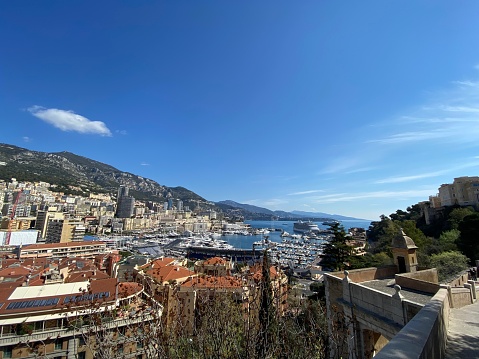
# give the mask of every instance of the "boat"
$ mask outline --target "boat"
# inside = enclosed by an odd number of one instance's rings
[[[324,225],[331,226],[337,224],[341,223],[340,222],[336,220],[332,219],[328,220],[327,220],[321,223]]]
[[[303,233],[310,232],[319,232],[320,230],[317,224],[314,223],[310,221],[306,221],[306,222],[300,220],[296,222],[295,221],[293,228],[295,232]]]

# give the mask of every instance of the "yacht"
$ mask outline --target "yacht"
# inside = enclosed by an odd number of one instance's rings
[[[336,220],[332,219],[328,219],[330,220],[327,220],[321,223],[324,225],[333,226],[331,225],[339,224],[340,222]]]
[[[300,220],[296,222],[295,221],[293,228],[295,232],[303,233],[310,232],[319,232],[320,230],[317,224],[314,223],[310,221],[306,221],[306,222]]]

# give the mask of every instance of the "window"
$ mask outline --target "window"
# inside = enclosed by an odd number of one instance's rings
[[[5,346],[3,349],[3,358],[12,358],[12,346]]]
[[[78,352],[77,354],[77,358],[80,359],[85,359],[86,357],[86,352]]]
[[[62,350],[63,344],[63,340],[59,339],[58,339],[56,340],[55,341],[55,350]]]
[[[33,330],[37,332],[39,331],[43,331],[43,321],[38,321],[33,323]]]
[[[85,346],[86,344],[85,338],[84,337],[80,337],[79,340],[79,346]]]

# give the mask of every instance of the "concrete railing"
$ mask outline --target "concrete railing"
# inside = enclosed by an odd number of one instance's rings
[[[441,287],[434,297],[421,310],[413,319],[406,324],[403,329],[374,357],[378,359],[401,358],[408,359],[443,359],[447,342],[447,334],[450,306],[448,292],[447,288]]]

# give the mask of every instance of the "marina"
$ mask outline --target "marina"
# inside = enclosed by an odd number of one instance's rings
[[[220,232],[209,232],[195,233],[187,232],[180,234],[172,232],[166,234],[152,233],[146,233],[128,236],[104,236],[91,239],[106,241],[108,248],[126,250],[152,257],[167,256],[182,256],[199,259],[214,256],[221,256],[240,261],[257,259],[266,248],[269,252],[272,261],[284,267],[297,268],[306,268],[315,264],[319,259],[323,243],[332,235],[328,226],[312,222],[300,222],[304,232],[295,233],[296,222],[292,221],[279,222],[275,221],[245,221],[246,227]],[[368,221],[350,223],[357,227],[366,229],[369,225]]]

